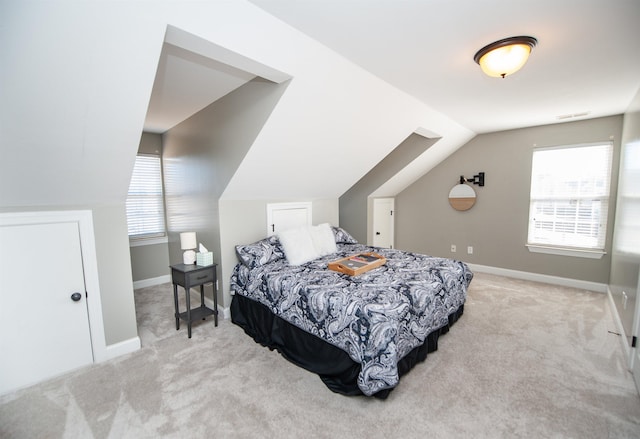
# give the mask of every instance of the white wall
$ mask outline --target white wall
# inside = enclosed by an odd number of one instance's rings
[[[626,342],[630,346],[632,334],[632,326],[635,318],[640,318],[640,316],[635,316],[636,304],[639,299],[640,249],[636,243],[640,242],[640,217],[637,213],[637,209],[638,177],[637,162],[632,165],[629,156],[632,148],[637,152],[640,141],[640,90],[636,95],[629,109],[624,117],[624,126],[622,136],[622,154],[620,166],[619,193],[616,209],[616,224],[612,252],[611,273],[609,281],[609,288],[625,334],[627,338]]]
[[[155,1],[152,6],[145,2],[88,2],[76,1],[36,2],[28,0],[2,4],[0,34],[3,49],[0,53],[2,96],[3,143],[16,148],[3,157],[0,178],[0,198],[8,205],[63,204],[91,202],[98,198],[110,202],[124,200],[166,30],[168,24],[293,76],[288,91],[223,196],[230,199],[263,199],[273,197],[337,197],[419,126],[455,140],[454,150],[469,131],[409,96],[392,87],[247,2]],[[272,168],[274,178],[257,190],[248,184],[252,173],[267,162]],[[314,172],[296,165],[309,158],[314,162]],[[17,181],[23,181],[19,193],[7,188]]]
[[[109,221],[101,224],[96,240],[105,244],[103,257],[108,285],[102,292],[105,304],[113,298],[115,306],[105,306],[105,329],[108,340],[115,342],[134,333],[129,252],[126,245],[124,203],[165,34],[169,25],[293,77],[289,87],[221,197],[226,200],[333,199],[338,197],[412,132],[422,127],[444,137],[438,144],[455,150],[473,133],[356,66],[246,1],[165,1],[143,2],[60,0],[53,2],[23,0],[0,2],[0,198],[0,208],[12,210],[105,207]],[[258,187],[250,183],[254,175],[267,169],[273,175]],[[311,161],[312,167],[300,166]]]

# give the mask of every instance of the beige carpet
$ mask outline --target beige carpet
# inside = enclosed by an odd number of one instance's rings
[[[135,291],[143,349],[117,359],[89,367],[0,398],[0,438],[147,438],[168,437],[279,438],[298,437],[339,438],[640,438],[640,400],[622,354],[621,342],[610,314],[608,298],[603,294],[510,279],[478,273],[471,286],[465,312],[449,333],[440,338],[439,349],[405,376],[386,401],[357,397],[346,397],[330,392],[316,376],[288,363],[280,355],[254,343],[242,330],[224,319],[216,329],[210,320],[194,326],[193,339],[187,339],[185,326],[175,331],[170,284]]]

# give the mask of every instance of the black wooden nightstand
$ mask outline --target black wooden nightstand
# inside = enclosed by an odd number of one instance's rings
[[[177,264],[171,266],[175,310],[176,328],[178,330],[180,326],[180,319],[185,320],[188,325],[188,337],[191,338],[191,334],[192,322],[199,319],[205,319],[207,316],[214,315],[215,326],[218,326],[217,295],[217,275],[216,270],[217,264],[205,266],[200,266],[193,264]],[[191,310],[189,288],[200,285],[201,305]],[[214,308],[213,310],[205,306],[204,299],[204,284],[213,283],[213,290]],[[186,311],[181,313],[179,311],[177,286],[180,285],[185,289],[186,299]]]

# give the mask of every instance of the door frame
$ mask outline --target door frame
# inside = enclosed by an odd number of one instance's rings
[[[74,223],[78,226],[85,283],[87,294],[87,302],[90,336],[94,363],[102,361],[109,358],[105,341],[101,299],[93,223],[92,210],[68,210],[66,211],[33,211],[0,213],[0,227],[7,226],[66,223]]]
[[[376,228],[376,216],[379,210],[382,206],[383,201],[386,205],[389,201],[391,205],[391,210],[395,215],[395,198],[391,197],[381,197],[377,198],[372,198],[372,212],[371,231],[370,235],[371,239],[371,244],[374,245]],[[395,218],[392,218],[390,224],[391,226],[389,232],[390,236],[391,248],[395,248]]]

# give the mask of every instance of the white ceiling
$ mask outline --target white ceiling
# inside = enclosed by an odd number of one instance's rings
[[[640,86],[640,0],[547,0],[525,1],[501,0],[304,0],[250,0],[256,5],[303,32],[396,87],[415,97],[464,126],[478,133],[624,113]],[[486,77],[473,60],[474,53],[488,43],[514,35],[531,35],[539,40],[523,70],[506,79]]]
[[[624,113],[640,85],[640,0],[541,0],[531,1],[495,0],[304,0],[249,0],[254,4],[313,38],[351,61],[473,131],[479,133]],[[169,46],[173,53],[165,49],[158,76],[150,105],[147,128],[160,133],[247,80],[239,71],[204,75],[217,67],[205,60],[186,59]],[[529,61],[521,71],[504,79],[488,78],[472,60],[476,51],[490,42],[514,35],[530,35],[539,39]],[[180,75],[189,75],[187,80],[179,79]]]
[[[255,77],[251,74],[214,60],[183,49],[170,44],[164,43],[147,112],[144,129],[149,132],[156,133],[163,133],[174,126]]]

